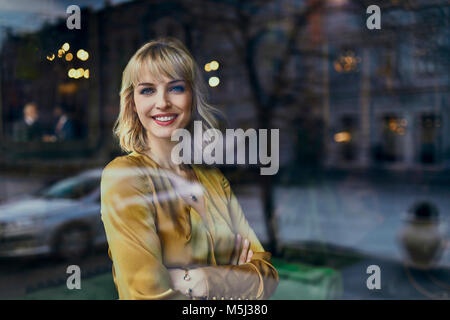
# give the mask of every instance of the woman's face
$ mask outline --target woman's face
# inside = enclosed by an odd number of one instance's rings
[[[174,130],[187,127],[190,121],[191,116],[192,98],[192,91],[184,80],[180,79],[170,79],[162,76],[162,82],[158,82],[148,73],[142,77],[141,82],[136,85],[134,89],[134,95],[135,109],[142,124],[146,131],[149,138],[170,138]]]

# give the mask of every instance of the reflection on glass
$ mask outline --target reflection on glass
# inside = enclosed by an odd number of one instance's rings
[[[100,178],[73,177],[61,181],[39,192],[37,195],[47,199],[79,199],[91,193],[99,187],[100,182]]]

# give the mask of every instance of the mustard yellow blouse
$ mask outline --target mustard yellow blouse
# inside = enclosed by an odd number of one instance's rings
[[[206,214],[204,218],[179,195],[175,191],[167,172],[146,155],[133,153],[113,159],[104,169],[101,182],[101,216],[105,228],[108,244],[108,254],[113,263],[113,277],[120,299],[190,299],[185,294],[173,289],[168,268],[186,268],[203,267],[207,282],[208,299],[268,299],[274,292],[278,284],[278,274],[270,260],[271,254],[265,251],[245,217],[228,181],[218,169],[194,165],[192,166],[197,177],[204,190]],[[250,240],[254,254],[250,262],[239,265],[231,265],[230,261],[237,233]]]

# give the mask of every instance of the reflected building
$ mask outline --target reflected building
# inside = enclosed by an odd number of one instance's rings
[[[174,36],[183,41],[192,52],[201,68],[214,59],[220,62],[219,70],[203,72],[205,82],[213,75],[220,78],[219,87],[210,87],[211,102],[223,110],[229,119],[229,128],[259,128],[256,100],[269,101],[274,70],[280,65],[279,56],[292,28],[292,17],[319,1],[294,0],[276,1],[260,10],[252,27],[266,31],[245,43],[237,43],[245,49],[238,51],[231,39],[242,40],[242,31],[237,23],[226,33],[217,18],[234,19],[234,12],[228,2],[201,3],[189,1],[156,1],[132,1],[116,5],[108,5],[97,11],[83,9],[82,30],[68,30],[64,21],[46,25],[34,33],[7,36],[1,49],[0,87],[1,125],[2,140],[8,151],[7,161],[12,164],[23,156],[49,159],[80,158],[83,163],[103,163],[120,152],[117,143],[113,140],[112,129],[119,111],[119,94],[122,72],[131,55],[148,40],[161,36]],[[414,7],[405,7],[395,1],[382,1],[382,30],[366,29],[366,9],[360,1],[334,0],[310,13],[299,27],[295,45],[287,57],[280,94],[273,109],[268,108],[271,128],[280,128],[280,161],[282,166],[291,163],[298,166],[302,161],[330,168],[425,168],[446,169],[450,167],[450,130],[448,57],[449,39],[448,23],[449,7],[445,1],[416,1]],[[11,124],[20,116],[22,107],[29,100],[36,101],[45,117],[49,117],[55,105],[65,103],[79,127],[78,140],[61,144],[42,143],[38,145],[10,144]],[[72,59],[66,59],[68,51],[58,58],[58,49],[66,42],[70,44]],[[75,55],[80,48],[89,52],[89,58],[83,62]],[[260,81],[260,91],[256,92],[250,83],[255,75]],[[72,77],[81,68],[89,71],[88,77]],[[243,56],[248,48],[256,55],[249,60]],[[251,64],[257,74],[252,74],[243,62]]]
[[[327,167],[349,168],[354,167],[370,168],[374,167],[392,169],[445,169],[450,167],[450,128],[448,55],[449,45],[449,31],[448,27],[449,5],[441,1],[417,1],[415,6],[391,6],[388,1],[382,2],[387,6],[381,10],[381,30],[369,30],[365,28],[367,16],[361,7],[350,1],[346,1],[344,5],[334,9],[324,19],[324,26],[328,40],[328,52],[330,57],[328,66],[329,82],[329,104],[326,109],[326,116],[329,120],[329,135],[324,139],[327,152],[325,163]]]

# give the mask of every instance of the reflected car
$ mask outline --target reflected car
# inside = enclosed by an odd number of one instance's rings
[[[52,254],[63,258],[83,256],[95,245],[105,244],[106,240],[100,216],[100,189],[101,169],[95,169],[60,181],[49,186],[32,195],[7,203],[0,205],[0,257],[13,257]]]
[[[92,169],[72,177],[61,180],[39,191],[33,195],[25,196],[24,198],[0,205],[0,257],[15,257],[45,255],[51,255],[65,259],[82,257],[91,252],[94,247],[106,245],[107,241],[101,216],[100,189],[101,174],[103,169]],[[201,185],[186,180],[170,172],[166,172],[166,176],[178,187],[178,194],[182,195],[188,192],[200,195],[203,191]],[[170,199],[174,197],[173,193],[163,193],[160,197]]]

